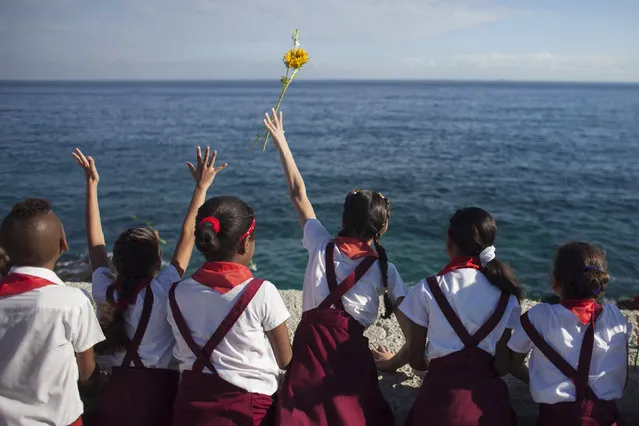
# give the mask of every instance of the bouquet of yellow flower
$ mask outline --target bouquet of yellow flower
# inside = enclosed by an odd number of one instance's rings
[[[286,66],[286,75],[281,77],[280,81],[282,85],[282,90],[279,98],[274,108],[276,112],[278,111],[285,94],[293,80],[297,75],[298,71],[309,61],[308,53],[300,47],[299,40],[299,30],[296,29],[293,33],[292,37],[293,41],[293,49],[286,52],[283,58],[284,65]],[[251,151],[263,137],[262,150],[266,149],[267,143],[270,136],[264,127],[253,143],[249,151]]]

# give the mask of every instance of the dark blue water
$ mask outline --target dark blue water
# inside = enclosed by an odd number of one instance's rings
[[[412,283],[439,270],[446,260],[444,242],[448,218],[456,208],[475,204],[491,211],[498,221],[497,256],[512,264],[532,297],[548,293],[548,277],[556,245],[575,238],[595,242],[607,250],[613,280],[607,295],[615,297],[639,293],[639,216],[639,85],[596,85],[504,83],[394,83],[388,82],[330,83],[297,81],[288,94],[284,106],[287,134],[317,213],[331,231],[337,231],[344,195],[353,188],[372,188],[385,193],[393,200],[391,226],[383,241],[406,282]],[[262,114],[279,94],[278,82],[208,82],[204,83],[0,83],[0,211],[4,214],[20,197],[35,196],[51,198],[65,225],[72,249],[65,259],[77,262],[86,256],[83,219],[84,177],[69,155],[76,145],[95,157],[101,174],[100,197],[102,216],[109,247],[120,230],[133,224],[132,214],[152,221],[166,240],[165,259],[170,257],[193,186],[184,161],[193,159],[195,146],[209,144],[220,151],[220,158],[231,166],[220,175],[209,195],[236,194],[254,206],[258,217],[256,262],[260,275],[275,282],[281,288],[300,288],[306,259],[295,214],[290,205],[275,149],[250,153],[246,150],[260,129]]]

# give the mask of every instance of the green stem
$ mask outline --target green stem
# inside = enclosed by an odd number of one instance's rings
[[[292,74],[289,80],[287,80],[287,84],[284,86],[280,96],[276,105],[274,108],[275,112],[277,113],[282,102],[285,94],[288,88],[295,77],[297,73],[298,69],[295,69]],[[269,138],[270,134],[267,134],[262,147],[262,150],[265,151]],[[288,71],[287,74],[288,76]]]

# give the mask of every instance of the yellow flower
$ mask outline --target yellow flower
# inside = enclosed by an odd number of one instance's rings
[[[309,62],[308,53],[301,48],[292,49],[287,52],[284,56],[283,60],[287,68],[295,69],[299,69],[305,64]]]

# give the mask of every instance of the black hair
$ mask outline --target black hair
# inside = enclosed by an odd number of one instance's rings
[[[552,273],[554,278],[562,287],[564,299],[589,299],[596,298],[604,293],[610,280],[607,268],[605,252],[601,249],[591,244],[583,242],[570,242],[561,246],[557,250]]]
[[[448,235],[463,255],[476,257],[487,247],[494,245],[497,229],[495,220],[487,211],[476,207],[468,207],[455,211],[449,222]],[[519,285],[515,273],[507,264],[497,259],[494,259],[481,268],[481,271],[491,283],[502,291],[515,296],[520,302],[524,296],[523,290]]]
[[[385,249],[381,244],[381,237],[387,226],[390,218],[390,200],[380,193],[367,190],[353,190],[347,196],[343,207],[342,222],[342,229],[339,236],[355,238],[366,241],[373,240],[375,248],[378,254],[384,292],[384,300],[385,312],[381,317],[389,319],[394,309],[388,294],[388,257]]]
[[[242,237],[250,228],[255,218],[254,210],[237,197],[229,196],[220,196],[209,199],[199,208],[196,220],[195,235],[195,246],[203,254],[207,261],[230,261],[237,252],[243,242]],[[201,221],[208,217],[218,219],[220,225],[218,233],[211,222]],[[254,239],[254,233],[251,233],[247,238]]]
[[[11,267],[10,259],[4,250],[0,246],[0,277],[7,276]]]
[[[137,227],[128,229],[121,233],[116,240],[113,247],[113,264],[117,273],[117,278],[120,283],[120,291],[117,298],[131,299],[141,281],[154,276],[161,261],[160,256],[159,240],[155,231],[147,227]],[[108,304],[98,307],[98,317],[106,338],[105,342],[96,349],[104,353],[114,353],[120,351],[128,345],[129,340],[126,333],[124,314],[127,308],[121,309],[114,300],[108,300]]]
[[[55,259],[60,253],[60,239],[63,234],[61,222],[55,215],[48,216],[52,211],[52,205],[48,200],[31,198],[14,204],[9,214],[4,218],[0,227],[0,243],[15,266],[42,266]]]

